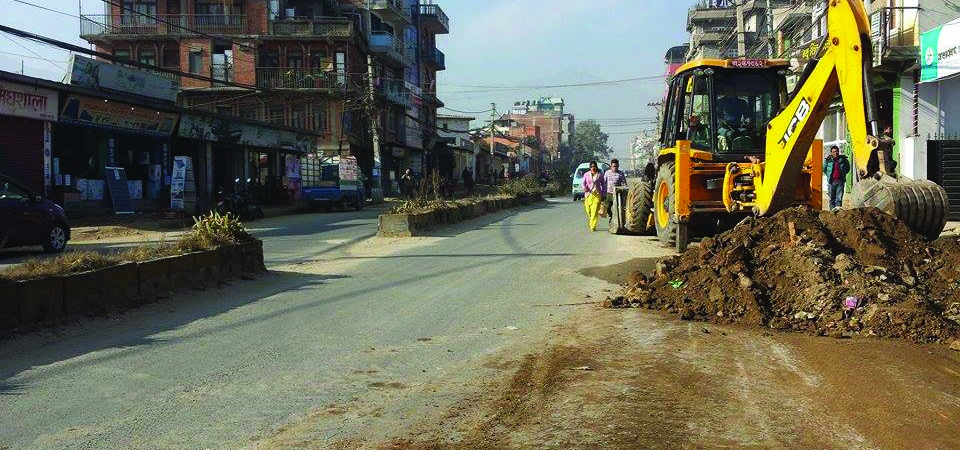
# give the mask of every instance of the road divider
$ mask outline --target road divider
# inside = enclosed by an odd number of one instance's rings
[[[428,209],[396,213],[388,213],[379,215],[378,230],[378,237],[410,237],[419,236],[431,231],[462,221],[472,219],[487,214],[510,208],[542,201],[542,195],[511,195],[485,198],[476,198],[445,202],[432,202]]]

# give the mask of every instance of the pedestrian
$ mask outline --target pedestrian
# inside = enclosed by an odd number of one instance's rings
[[[878,154],[880,161],[880,168],[888,173],[893,174],[898,163],[893,158],[893,148],[896,144],[896,142],[892,136],[892,129],[889,125],[884,127],[883,131],[878,141]]]
[[[411,168],[407,168],[401,178],[400,183],[401,194],[403,197],[408,199],[413,197],[413,195],[415,188],[415,182]]]
[[[589,171],[583,175],[584,206],[588,221],[588,226],[591,231],[596,231],[599,219],[600,211],[606,192],[606,186],[603,174],[599,171],[598,166],[596,161],[589,161]]]
[[[824,162],[823,166],[824,172],[828,177],[829,184],[830,209],[834,210],[841,209],[846,181],[846,177],[850,170],[850,164],[847,157],[840,154],[839,146],[833,145],[830,150],[830,154]]]
[[[614,201],[614,197],[616,195],[616,187],[623,187],[627,186],[625,174],[619,170],[619,160],[615,158],[610,161],[610,167],[604,174],[604,180],[606,184],[607,193],[605,197],[606,207],[606,211],[612,211]],[[611,221],[613,215],[609,214]]]
[[[474,183],[473,175],[471,170],[467,167],[465,167],[461,175],[463,180],[465,190],[468,196],[472,195]]]

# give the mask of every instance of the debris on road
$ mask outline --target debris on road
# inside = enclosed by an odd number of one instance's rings
[[[931,243],[914,233],[897,219],[876,209],[862,209],[818,212],[803,208],[791,208],[770,217],[746,219],[732,230],[702,241],[699,246],[661,262],[652,277],[636,272],[628,276],[624,302],[610,302],[611,306],[639,306],[679,313],[682,319],[722,323],[746,323],[782,330],[791,330],[838,336],[859,335],[909,339],[918,342],[950,342],[960,334],[960,236],[949,235]]]

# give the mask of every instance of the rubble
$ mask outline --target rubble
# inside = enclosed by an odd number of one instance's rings
[[[623,296],[630,305],[680,313],[681,319],[721,323],[744,323],[781,330],[791,330],[834,337],[871,336],[907,339],[918,342],[951,342],[960,336],[960,236],[952,235],[930,242],[915,234],[897,219],[876,209],[863,209],[819,212],[803,208],[791,208],[771,217],[746,219],[733,229],[704,241],[684,253],[661,261],[654,274],[631,273]]]

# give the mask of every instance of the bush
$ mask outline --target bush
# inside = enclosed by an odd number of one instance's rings
[[[223,215],[212,211],[206,216],[194,218],[195,222],[190,232],[182,237],[177,243],[177,247],[183,251],[200,251],[254,240],[237,218],[228,213]]]
[[[506,195],[524,197],[534,197],[542,195],[545,190],[541,187],[537,175],[529,174],[518,179],[513,179],[509,180],[499,187],[499,194]]]

